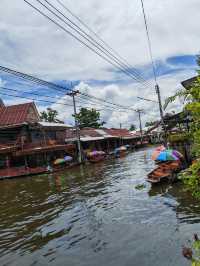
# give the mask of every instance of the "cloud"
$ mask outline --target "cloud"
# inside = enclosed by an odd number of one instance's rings
[[[103,99],[107,101],[116,103],[120,105],[128,106],[133,109],[143,109],[145,114],[142,114],[142,122],[144,127],[146,121],[154,121],[159,119],[159,109],[157,104],[152,102],[145,102],[138,99],[137,96],[140,96],[157,101],[157,96],[154,89],[144,88],[133,88],[132,84],[124,85],[120,84],[116,84],[104,86],[95,86],[93,87],[83,82],[75,87],[75,89],[87,94]],[[115,127],[119,128],[121,123],[123,127],[129,128],[131,124],[135,124],[139,128],[138,114],[136,112],[128,110],[123,110],[117,107],[113,111],[112,108],[105,103],[103,103],[93,100],[86,100],[86,97],[84,100],[77,97],[76,99],[76,103],[78,107],[77,110],[79,110],[81,106],[92,108],[96,107],[95,108],[100,111],[102,121],[105,121],[107,127]],[[178,81],[186,79],[188,74],[193,76],[194,72],[186,73],[183,71],[174,76],[175,75],[166,75],[160,78],[160,88],[163,102],[166,97],[170,96],[182,87]],[[64,106],[59,104],[55,104],[51,107],[57,109],[60,115],[60,119],[65,120],[67,123],[72,124],[74,123],[72,116],[73,112],[73,108],[68,106]],[[178,98],[174,103],[170,104],[165,112],[180,111],[182,108],[182,103]],[[72,100],[69,96],[65,96],[59,100],[58,103],[72,104]]]
[[[23,1],[13,0],[10,6],[7,0],[2,0],[0,14],[1,18],[0,31],[0,52],[1,56],[0,64],[45,79],[68,84],[72,80],[80,90],[107,100],[136,108],[142,108],[146,111],[142,117],[143,123],[148,120],[158,119],[159,114],[158,107],[153,103],[139,101],[136,96],[157,99],[153,86],[141,86],[110,65],[59,29],[32,9]],[[198,28],[200,0],[170,0],[166,1],[144,0],[152,43],[153,53],[157,67],[158,79],[161,89],[162,98],[169,96],[177,90],[181,81],[195,74],[195,68],[194,55],[199,52],[200,37]],[[148,80],[152,82],[152,71],[149,58],[143,18],[141,10],[140,1],[134,0],[109,0],[102,0],[72,1],[60,0],[88,24],[92,28],[112,47],[116,50]],[[120,113],[119,111],[106,110],[101,110],[102,119],[106,121],[108,126],[119,126],[120,121],[126,128],[132,123],[138,124],[137,114],[133,112]],[[21,89],[23,94],[27,90],[41,93],[52,96],[56,101],[67,104],[72,104],[71,98],[66,96],[58,100],[54,97],[59,97],[63,94],[35,86],[31,87],[27,84],[19,85],[12,77],[3,76],[2,80],[7,82],[10,87],[16,87]],[[71,115],[73,111],[72,107],[59,104],[51,105],[57,108],[60,114],[60,119],[73,123]],[[180,110],[180,102],[175,102],[169,109]],[[47,104],[38,103],[39,108],[43,109]],[[7,102],[12,102],[11,98],[4,97]],[[98,109],[104,109],[101,105],[96,104]],[[48,0],[53,3],[60,7],[56,1]],[[189,13],[193,19],[186,19]],[[77,106],[84,105],[77,100]],[[85,106],[90,104],[86,101]],[[34,0],[29,1],[35,4]]]
[[[0,13],[1,19],[0,34],[1,38],[0,51],[2,56],[1,60],[2,64],[11,66],[21,70],[53,79],[66,79],[85,80],[93,78],[104,80],[116,77],[112,72],[107,71],[109,64],[101,59],[55,26],[32,9],[23,1],[12,0],[12,5],[8,5],[8,0],[2,0]],[[143,20],[141,10],[140,1],[124,0],[116,1],[110,0],[109,3],[105,0],[71,1],[61,0],[65,4],[79,16],[104,39],[134,66],[147,64],[149,60],[148,52]],[[145,4],[152,42],[153,51],[155,59],[165,59],[171,56],[190,54],[196,54],[199,50],[200,37],[198,33],[198,27],[200,3],[198,0],[186,1],[172,0],[155,2],[155,0],[147,0]],[[187,14],[192,14],[192,20],[185,19]],[[37,2],[32,0],[30,1],[35,4]]]

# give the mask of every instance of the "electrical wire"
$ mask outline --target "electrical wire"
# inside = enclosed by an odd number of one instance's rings
[[[120,56],[115,56],[116,53],[113,54],[113,49],[111,48],[107,49],[106,47],[105,49],[105,43],[103,40],[104,45],[103,45],[97,41],[90,35],[86,32],[68,17],[59,10],[47,0],[42,0],[44,1],[55,10],[71,23],[74,26],[79,30],[77,31],[80,35],[80,31],[97,45],[101,48],[104,50],[109,57],[109,55],[113,58],[117,60],[120,65],[126,69],[128,69],[129,73],[133,74],[139,83],[140,82],[148,84],[148,86],[152,86],[152,84],[148,81],[143,78],[137,71],[135,68],[128,63],[123,61],[125,60],[120,58],[122,57]],[[65,7],[65,9],[69,12],[69,9],[64,6],[60,1],[56,1],[62,4],[61,5]],[[40,0],[35,0],[40,3],[41,3],[41,5],[46,7],[49,10],[46,6],[42,4]],[[74,30],[75,30],[74,27],[72,27],[67,23],[68,26]],[[102,43],[102,39],[101,39],[92,31],[98,38]],[[85,24],[81,22],[81,24],[85,25]],[[71,14],[73,13],[71,12],[69,13]],[[75,16],[76,18],[77,20],[77,16]],[[107,43],[106,46],[108,47]],[[99,50],[103,51],[101,49]],[[111,52],[109,51],[110,49],[111,51]],[[83,38],[82,34],[81,35]],[[88,40],[87,37],[86,39]],[[87,28],[88,30],[88,27]]]
[[[11,96],[19,98],[28,99],[41,102],[49,103],[53,104],[57,104],[67,106],[73,107],[73,105],[71,104],[64,103],[52,101],[40,99],[30,98],[31,97],[17,95],[11,94],[13,95],[2,93],[0,91],[0,94],[8,96]],[[23,91],[23,93],[36,96],[47,98],[54,99],[56,98],[52,96],[42,95],[37,93],[31,92],[29,92]],[[22,92],[16,89],[9,88],[0,86],[0,89],[6,90],[8,91],[21,93],[19,92]],[[102,106],[105,108],[102,110],[113,111],[119,111],[120,113],[120,110],[116,108],[112,107]],[[91,107],[89,106],[76,106],[79,108],[83,108],[91,109]],[[87,104],[92,104],[89,102],[87,102]],[[81,103],[83,102],[78,102],[78,104]],[[62,100],[59,98],[58,98],[58,99]],[[86,103],[86,102],[84,103],[85,105]],[[93,107],[92,109],[94,109]]]
[[[56,21],[43,12],[39,9],[26,0],[23,1],[25,2],[35,10],[43,16],[45,17],[56,25],[61,29],[74,38],[89,49],[98,55],[103,59],[115,67],[128,76],[134,80],[138,81],[137,80],[137,79],[125,69],[120,66],[114,59],[115,62],[113,62],[113,60],[108,59],[108,55],[106,55],[107,57],[106,57],[101,53],[102,49],[101,49],[97,46],[95,46],[92,42],[93,46],[91,46],[71,32],[64,27]],[[42,4],[40,0],[35,0],[40,3],[45,7],[52,13],[62,21],[66,24],[66,21],[64,20],[54,12],[43,4]],[[94,46],[100,50],[100,52],[94,49],[96,48],[92,47]],[[87,40],[91,43],[91,42],[88,38]],[[74,29],[77,33],[78,31]],[[83,37],[86,39],[83,35],[82,37]],[[72,26],[69,27],[72,28]],[[81,35],[80,32],[79,34]]]
[[[0,66],[0,71],[2,71],[18,77],[32,82],[35,84],[43,85],[44,86],[49,87],[57,91],[58,90],[61,92],[65,93],[66,96],[68,92],[73,92],[73,90],[69,87],[67,88],[63,86],[55,84],[54,83],[45,81],[27,74],[17,71],[10,69],[6,67]],[[111,105],[119,107],[119,108],[130,109],[130,107],[125,106],[121,105],[108,101],[104,100],[104,99],[87,94],[87,93],[80,92],[78,93],[82,96],[80,97],[86,98],[91,100],[91,99],[96,102],[97,101],[105,103]],[[131,111],[135,111],[135,110],[131,108]]]
[[[147,21],[146,14],[145,12],[143,0],[139,0],[141,1],[142,9],[144,20],[146,32],[148,45],[149,52],[152,66],[153,72],[155,83],[156,85],[157,83],[157,79],[156,70],[155,63],[154,63],[152,50],[151,41],[150,37],[149,32]]]

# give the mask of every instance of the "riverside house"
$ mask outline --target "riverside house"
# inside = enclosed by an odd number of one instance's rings
[[[67,126],[64,124],[41,122],[38,111],[34,102],[8,106],[4,105],[3,101],[0,101],[0,178],[6,178],[46,172],[47,166],[51,164],[56,158],[62,158],[67,155],[75,156],[75,145],[65,143],[65,133]]]

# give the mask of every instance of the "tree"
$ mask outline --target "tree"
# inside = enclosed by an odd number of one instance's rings
[[[154,126],[156,122],[154,121],[149,121],[148,123],[148,120],[145,124],[145,127],[149,127]]]
[[[82,128],[87,127],[98,128],[102,127],[105,123],[106,122],[100,122],[100,113],[95,109],[94,108],[90,109],[85,108],[81,108],[79,113],[76,116],[76,118],[79,124],[79,127]]]
[[[129,131],[135,131],[136,129],[136,127],[133,123],[130,127]]]
[[[58,114],[57,110],[51,109],[53,108],[47,108],[47,110],[46,111],[42,111],[40,117],[41,120],[45,122],[63,123],[65,123],[57,118]]]
[[[200,70],[198,70],[198,76],[194,82],[192,84],[187,90],[182,90],[177,93],[173,96],[169,97],[166,101],[165,104],[167,107],[167,104],[175,100],[177,97],[184,96],[186,101],[186,105],[184,106],[183,110],[188,112],[191,114],[192,118],[193,121],[191,126],[190,127],[190,135],[189,137],[191,141],[192,139],[192,147],[193,153],[196,159],[188,169],[182,175],[183,181],[186,186],[191,190],[194,196],[200,198],[200,180],[199,176],[200,170],[200,118]],[[197,59],[197,63],[200,68],[200,56],[198,56]]]

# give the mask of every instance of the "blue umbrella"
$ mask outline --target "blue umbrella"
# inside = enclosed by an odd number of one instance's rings
[[[175,156],[172,152],[172,150],[163,150],[165,151],[161,151],[157,157],[156,160],[161,161],[173,161],[178,160],[177,156]]]

